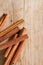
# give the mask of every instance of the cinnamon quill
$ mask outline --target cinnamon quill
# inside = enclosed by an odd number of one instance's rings
[[[0,26],[2,24],[4,19],[5,19],[6,14],[3,14],[0,18]]]
[[[13,24],[1,32],[0,33],[0,37],[11,31],[13,29],[24,22],[24,20],[22,19],[18,21]]]
[[[25,40],[21,42],[17,49],[16,53],[15,53],[11,63],[12,65],[16,63],[21,53],[21,50],[22,52],[24,45],[25,47],[26,41],[27,40]]]
[[[7,14],[3,14],[3,19],[1,20],[0,31],[2,29],[4,25],[7,21],[9,17],[9,15]]]
[[[13,30],[1,37],[0,38],[0,42],[4,41],[5,39],[9,38],[13,35],[17,33],[19,31],[19,27],[14,28]]]

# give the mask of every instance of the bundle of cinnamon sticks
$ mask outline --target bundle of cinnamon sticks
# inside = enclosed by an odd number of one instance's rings
[[[12,25],[0,32],[0,43],[1,45],[0,46],[0,50],[6,49],[5,53],[4,54],[4,58],[5,56],[6,60],[4,64],[5,65],[15,64],[19,58],[20,55],[22,50],[23,50],[23,49],[28,38],[28,36],[26,32],[27,32],[27,30],[24,26],[21,30],[19,27],[24,21],[22,18],[21,20],[19,20],[16,22],[12,24]],[[0,29],[2,29],[4,25],[8,18],[8,14],[3,14],[0,18]],[[7,39],[8,39],[8,41],[7,41],[2,44],[1,43],[1,42],[2,42]]]

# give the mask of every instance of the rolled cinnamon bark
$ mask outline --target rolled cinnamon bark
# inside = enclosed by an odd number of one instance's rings
[[[1,25],[4,18],[4,13],[0,18],[0,25]]]
[[[27,34],[27,30],[24,26],[19,32],[19,35],[17,36],[23,36],[21,35]]]
[[[12,46],[8,48],[7,48],[4,54],[4,58],[5,56],[7,58],[12,48]],[[14,38],[17,38],[18,34],[15,34]]]
[[[2,29],[4,25],[7,21],[9,17],[9,15],[8,14],[4,14],[4,16],[2,22],[0,26],[0,31]]]
[[[5,16],[8,14],[3,14],[0,18],[0,26],[5,18]]]
[[[21,53],[21,50],[22,52],[24,45],[25,47],[26,41],[25,39],[24,41],[22,41],[17,49],[16,53],[15,53],[11,63],[12,65],[16,63]]]
[[[16,45],[14,45],[11,51],[8,56],[8,57],[4,65],[9,65],[14,54],[19,44],[18,42]],[[23,34],[26,32],[23,32],[27,30],[24,28],[20,30],[19,36],[25,35]]]
[[[0,37],[4,35],[16,27],[24,22],[24,20],[22,19],[18,21],[13,24],[1,32],[0,33]]]
[[[21,42],[22,41],[28,38],[27,34],[24,35],[19,37],[15,39],[14,38],[11,40],[1,45],[0,46],[0,50],[2,50],[11,46]]]
[[[4,41],[5,39],[9,38],[13,35],[17,33],[19,31],[19,27],[17,27],[15,28],[8,33],[1,37],[0,38],[0,42]]]

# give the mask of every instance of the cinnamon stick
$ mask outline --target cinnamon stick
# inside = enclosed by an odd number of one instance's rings
[[[1,37],[0,38],[0,42],[4,41],[5,39],[9,38],[13,35],[17,33],[19,30],[19,28],[17,27],[15,28],[8,33]]]
[[[25,39],[24,41],[22,41],[17,49],[17,50],[12,60],[11,64],[15,64],[17,61],[21,53],[21,50],[22,52],[24,45],[25,47],[26,41]]]
[[[3,17],[4,14],[0,17],[0,25],[1,25],[4,18],[4,15]]]
[[[6,15],[7,14],[3,14],[0,18],[0,25],[1,25]]]
[[[8,48],[7,48],[4,54],[4,58],[5,56],[7,58],[12,48],[12,46]],[[18,34],[15,34],[14,38],[17,38]]]
[[[14,38],[11,40],[1,45],[0,46],[0,50],[2,50],[9,47],[18,43],[28,38],[27,34],[24,35],[19,37],[15,39]]]
[[[6,23],[9,17],[9,15],[5,14],[4,13],[4,18],[3,16],[2,22],[0,26],[0,31],[2,29],[5,23],[5,21]]]
[[[4,65],[9,65],[12,58],[19,44],[18,42],[16,45],[14,45],[11,51],[8,56],[8,57]],[[24,35],[24,31],[26,31],[26,29],[24,28],[20,30],[19,36],[20,36]]]
[[[4,35],[16,27],[24,22],[24,20],[22,19],[18,21],[13,24],[12,25],[1,32],[0,33],[0,37]]]
[[[27,30],[24,26],[19,32],[19,35],[17,36],[23,36],[21,35],[27,34]]]

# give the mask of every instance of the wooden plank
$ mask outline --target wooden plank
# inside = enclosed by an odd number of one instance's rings
[[[20,56],[20,59],[17,61],[16,65],[43,65],[43,0],[6,0],[3,2],[3,0],[0,0],[0,15],[2,15],[2,13],[6,12],[10,14],[10,20],[9,21],[12,19],[12,20],[14,20],[14,22],[17,21],[18,19],[24,18],[25,19],[25,23],[20,27],[25,26],[28,29],[28,34],[31,37],[29,39],[27,42],[26,46],[24,48]],[[3,65],[3,62],[5,62],[3,61],[4,58],[2,57],[1,53],[2,54],[2,52],[0,52],[0,59],[1,59],[0,61],[0,65]],[[13,22],[9,22],[7,23],[7,26],[13,23]],[[3,3],[3,4],[2,3]],[[1,5],[2,4],[2,5]],[[20,6],[19,5],[20,5]],[[6,7],[5,7],[6,6]],[[19,6],[19,7],[18,6]],[[5,26],[6,27],[6,26]],[[2,58],[2,59],[1,59]]]

